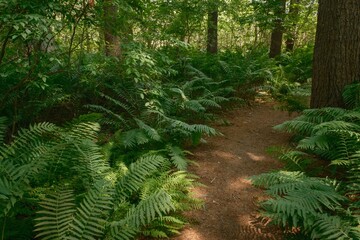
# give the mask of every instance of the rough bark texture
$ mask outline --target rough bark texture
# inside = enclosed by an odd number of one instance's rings
[[[345,86],[357,80],[360,80],[360,0],[320,0],[319,3],[317,31],[314,53],[313,74],[311,104],[311,108],[332,107],[343,107],[342,93]]]
[[[296,28],[299,16],[299,6],[300,0],[291,0],[290,3],[289,9],[288,18],[291,22],[291,26],[289,30],[288,30],[286,42],[286,51],[293,51],[295,43],[296,33]]]
[[[271,36],[270,50],[269,57],[273,58],[281,54],[282,41],[283,37],[283,17],[285,13],[285,10],[286,0],[279,0],[279,4],[276,8],[275,10],[275,14],[274,27]]]
[[[118,10],[117,6],[114,4],[113,0],[104,0],[104,4],[103,8],[104,14],[104,27],[105,49],[105,54],[108,56],[121,57],[121,53],[120,40],[119,36],[117,36],[116,26],[116,22]]]
[[[216,10],[212,11],[209,11],[208,16],[208,26],[207,45],[207,52],[209,53],[216,54],[218,51],[218,11]]]

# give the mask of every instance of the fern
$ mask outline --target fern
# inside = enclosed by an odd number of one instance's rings
[[[295,120],[287,121],[274,127],[275,130],[284,130],[290,133],[293,133],[298,134],[304,136],[309,136],[312,134],[313,130],[313,128],[317,125],[315,124],[310,122],[298,120],[296,118]]]
[[[147,177],[165,162],[165,158],[161,156],[157,155],[152,155],[143,157],[130,165],[128,171],[119,181],[116,186],[117,195],[117,199],[120,201],[128,196],[130,196],[132,192],[139,190],[142,185]]]
[[[335,176],[345,184],[334,184],[326,178],[310,178],[299,172],[295,172],[290,174],[281,172],[255,177],[254,184],[266,187],[268,192],[273,198],[263,203],[267,215],[283,226],[299,226],[314,239],[359,239],[358,217],[360,204],[358,196],[360,187],[360,163],[359,159],[360,137],[359,112],[355,110],[347,110],[338,108],[306,109],[301,116],[292,121],[285,122],[275,128],[303,135],[304,138],[298,142],[297,148],[307,153],[319,158],[330,160],[332,165],[342,166],[342,172],[337,172]],[[290,154],[290,158],[284,157],[298,163],[302,159],[294,158]]]
[[[352,83],[354,84],[347,85],[344,90],[343,94],[343,98],[346,105],[349,109],[359,108],[360,100],[360,83]]]
[[[69,233],[70,228],[70,224],[73,220],[74,213],[76,212],[75,205],[75,198],[72,190],[63,190],[56,194],[51,195],[47,198],[45,198],[39,203],[43,210],[38,211],[37,214],[41,216],[35,219],[35,221],[40,223],[35,224],[35,232],[39,232],[36,236],[36,238],[49,239],[66,239]]]
[[[268,187],[267,192],[274,198],[265,201],[261,204],[267,212],[266,215],[270,216],[275,222],[284,226],[284,227],[289,225],[297,227],[302,225],[305,229],[309,229],[313,224],[318,213],[335,211],[340,208],[342,203],[347,199],[337,192],[333,183],[317,178],[311,178],[306,176],[300,172],[280,172],[278,173],[263,174],[253,178],[253,184]]]
[[[3,141],[3,140],[5,136],[5,132],[7,127],[6,122],[7,122],[7,118],[5,117],[0,117],[0,142]]]
[[[0,203],[1,209],[0,216],[4,216],[8,214],[14,206],[17,201],[23,197],[24,192],[30,189],[30,180],[37,174],[47,166],[47,160],[54,158],[54,144],[45,138],[55,133],[58,129],[54,124],[45,123],[32,126],[28,129],[21,130],[18,135],[11,144],[0,147],[0,171],[1,175],[0,180]]]
[[[71,232],[68,238],[73,240],[78,239],[97,239],[104,234],[106,223],[106,216],[108,216],[113,204],[112,201],[112,189],[110,184],[103,181],[97,181],[93,187],[85,196],[79,207],[78,207],[72,223],[70,224]]]
[[[97,105],[93,105],[89,104],[90,105],[86,105],[86,107],[94,111],[101,112],[99,113],[104,113],[109,117],[113,118],[114,119],[113,121],[105,120],[107,123],[111,123],[112,124],[116,127],[118,128],[121,127],[122,124],[126,126],[128,126],[128,124],[124,117],[117,113],[105,107]]]
[[[169,145],[167,145],[167,150],[170,156],[170,158],[171,162],[175,165],[178,170],[186,170],[189,160],[185,158],[185,153],[180,147]]]
[[[318,220],[314,224],[311,234],[312,239],[330,239],[339,240],[356,239],[360,239],[360,231],[359,227],[354,224],[353,223],[353,227],[349,222],[345,221],[338,216],[330,216],[322,214],[317,215]]]
[[[295,171],[304,171],[304,169],[309,163],[311,161],[309,155],[303,152],[297,151],[290,151],[281,155],[279,158],[281,161],[285,162],[287,171],[288,170]]]
[[[160,141],[161,139],[161,137],[156,129],[153,128],[146,124],[142,121],[138,119],[135,119],[135,120],[138,125],[140,129],[143,129],[149,138],[155,141]]]
[[[150,140],[150,139],[146,133],[141,129],[134,129],[121,133],[119,139],[118,139],[120,144],[126,148],[134,148],[134,147],[148,143]]]
[[[40,204],[44,209],[37,212],[42,216],[35,219],[39,222],[36,226],[35,231],[40,232],[37,236],[46,239],[96,239],[103,235],[107,221],[105,220],[112,208],[112,191],[111,185],[103,181],[98,181],[93,186],[86,194],[79,207],[75,210],[74,197],[71,190],[63,191],[49,198],[45,198]]]
[[[129,210],[125,218],[120,221],[116,221],[111,223],[110,235],[116,239],[129,239],[134,236],[140,227],[148,224],[157,218],[162,216],[171,211],[175,209],[173,205],[170,197],[165,191],[159,190],[140,202],[139,204]]]

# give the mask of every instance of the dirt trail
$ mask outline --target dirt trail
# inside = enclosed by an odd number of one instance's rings
[[[228,126],[215,126],[224,136],[209,138],[208,144],[204,144],[194,150],[194,158],[198,165],[191,167],[190,171],[199,176],[200,182],[207,186],[194,189],[196,195],[205,200],[205,209],[197,211],[193,211],[186,214],[190,219],[191,225],[184,229],[181,235],[173,240],[222,240],[281,239],[281,234],[268,228],[262,229],[256,228],[254,221],[258,215],[256,201],[265,196],[262,191],[251,186],[248,177],[275,169],[280,168],[279,162],[266,153],[267,147],[272,146],[286,145],[289,139],[288,135],[279,133],[272,130],[273,126],[291,118],[288,113],[275,110],[272,103],[257,102],[251,107],[238,109],[223,116],[232,124]]]

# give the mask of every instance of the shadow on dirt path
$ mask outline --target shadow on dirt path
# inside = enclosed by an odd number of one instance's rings
[[[290,136],[273,131],[272,127],[291,118],[288,113],[273,109],[275,104],[266,102],[257,102],[250,108],[240,108],[223,116],[232,124],[228,126],[215,126],[224,136],[209,138],[208,144],[204,144],[194,150],[194,158],[198,166],[191,166],[190,171],[200,177],[200,182],[207,186],[195,189],[194,193],[205,201],[205,206],[203,210],[197,210],[186,213],[192,224],[184,229],[180,235],[172,240],[222,240],[281,239],[281,233],[266,228],[267,230],[255,228],[254,220],[258,215],[257,201],[265,196],[261,190],[252,187],[247,177],[280,168],[281,164],[266,153],[266,149],[271,146],[287,145]]]

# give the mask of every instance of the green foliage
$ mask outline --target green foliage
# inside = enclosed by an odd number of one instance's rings
[[[280,157],[288,163],[287,167],[298,172],[278,172],[260,175],[253,178],[253,184],[267,188],[267,192],[272,198],[262,203],[265,211],[264,215],[271,218],[276,223],[288,228],[298,227],[312,239],[358,239],[360,232],[358,224],[359,202],[359,152],[360,146],[359,142],[360,136],[359,113],[357,109],[351,110],[337,108],[307,109],[302,115],[290,121],[284,122],[274,128],[299,135],[301,140],[297,144],[298,151],[291,151]],[[317,172],[323,177],[309,177],[303,171],[314,174],[314,163],[323,164],[318,158],[326,160],[329,165],[322,167],[323,171]],[[336,179],[331,181],[329,177]]]
[[[356,218],[349,216],[343,208],[347,203],[347,198],[336,191],[337,187],[332,181],[325,179],[308,177],[300,172],[278,172],[274,173],[263,174],[252,178],[253,184],[257,186],[262,186],[267,188],[267,192],[272,198],[261,203],[265,211],[264,216],[268,217],[275,223],[287,227],[301,227],[302,230],[310,235],[312,239],[346,239],[357,236],[360,232],[356,224]],[[332,216],[337,213],[336,217]]]
[[[346,105],[349,109],[359,108],[360,100],[360,83],[352,83],[354,84],[347,85],[344,90],[343,94],[343,98]]]
[[[61,191],[55,195],[51,195],[47,198],[45,198],[40,202],[40,206],[45,210],[41,210],[37,213],[43,215],[35,220],[40,222],[36,226],[35,232],[41,232],[36,236],[37,238],[41,237],[44,239],[65,239],[69,232],[70,224],[73,220],[73,216],[76,210],[74,209],[75,203],[74,195],[72,190],[65,190]]]

